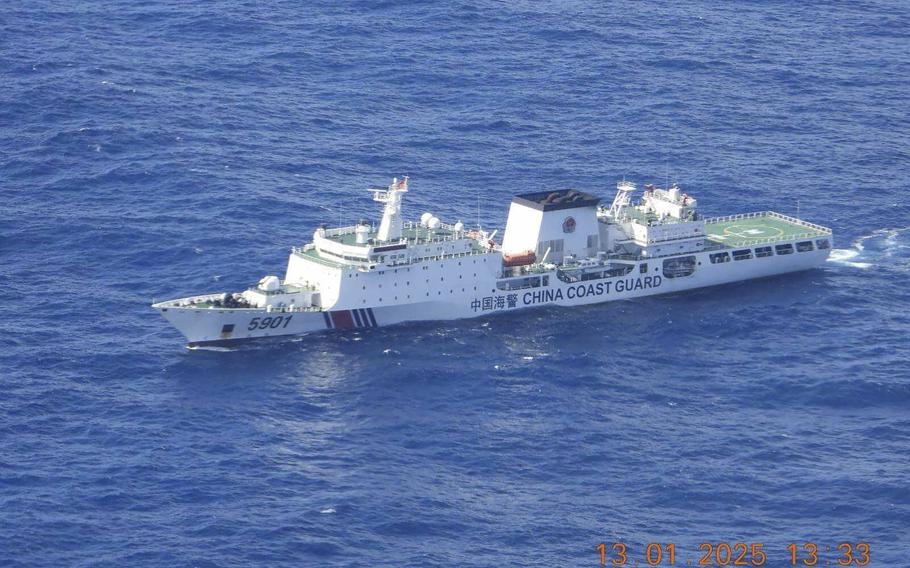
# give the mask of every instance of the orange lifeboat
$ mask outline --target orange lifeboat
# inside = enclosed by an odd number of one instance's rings
[[[509,254],[503,254],[503,266],[508,267],[512,267],[533,264],[536,259],[536,255],[532,250],[519,253]]]

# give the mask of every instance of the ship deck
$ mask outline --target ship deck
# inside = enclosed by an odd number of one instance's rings
[[[802,238],[813,238],[832,234],[830,229],[794,218],[772,212],[761,212],[710,219],[707,218],[705,227],[708,240],[715,243],[731,247],[743,247],[761,244],[795,240]]]
[[[434,242],[451,241],[460,238],[464,238],[460,235],[456,235],[454,231],[442,227],[432,230],[420,226],[409,222],[402,230],[402,236],[401,241],[410,245],[413,244]],[[328,238],[334,241],[345,245],[354,246],[367,246],[356,243],[356,235],[353,231],[343,233],[330,235]],[[474,239],[469,239],[473,252],[484,252],[485,248],[478,242]],[[377,234],[375,231],[369,234],[371,241],[376,238]],[[385,244],[373,242],[374,246]],[[389,244],[396,244],[395,241]]]
[[[402,238],[408,242],[423,242],[447,240],[451,240],[455,238],[454,232],[446,228],[440,227],[432,231],[428,229],[412,223],[408,223],[402,230]],[[333,234],[327,238],[342,244],[354,246],[358,244],[356,241],[356,234],[352,231],[337,234]],[[378,233],[374,231],[369,234],[369,238],[372,240],[376,238]]]

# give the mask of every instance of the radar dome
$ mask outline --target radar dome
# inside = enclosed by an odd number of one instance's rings
[[[428,220],[427,225],[428,228],[434,230],[440,227],[441,222],[437,217],[433,217]]]
[[[433,217],[433,216],[430,212],[426,212],[422,214],[420,218],[420,222],[422,226],[427,227],[430,221]]]
[[[366,244],[369,238],[370,226],[361,220],[355,228],[355,240],[357,244]]]

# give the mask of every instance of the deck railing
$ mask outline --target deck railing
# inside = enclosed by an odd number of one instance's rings
[[[355,233],[356,226],[346,226],[348,227],[328,228],[325,229],[325,237],[340,236]]]
[[[824,234],[831,234],[831,229],[823,226],[812,223],[793,217],[772,211],[763,211],[759,212],[754,212],[725,216],[708,218],[704,219],[705,224],[715,224],[745,219],[765,217],[773,217],[792,224],[809,228],[817,232]]]
[[[806,227],[825,234],[832,234],[832,229],[812,223],[803,220],[778,213],[773,211],[769,211],[768,215],[791,223]]]
[[[705,224],[713,224],[738,220],[762,217],[768,216],[771,212],[769,211],[762,211],[760,212],[756,212],[746,213],[724,216],[708,218],[704,219]]]

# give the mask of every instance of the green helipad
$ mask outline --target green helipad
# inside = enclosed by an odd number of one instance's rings
[[[830,230],[826,228],[772,212],[758,213],[711,219],[706,220],[706,231],[709,241],[733,247],[750,246],[760,244],[794,240],[800,238],[810,238],[830,234]]]

